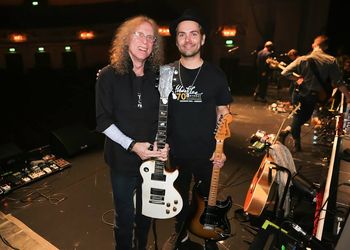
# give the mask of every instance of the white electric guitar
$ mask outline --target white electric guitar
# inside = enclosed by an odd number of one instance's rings
[[[177,215],[181,210],[183,206],[183,202],[181,196],[174,187],[173,184],[178,175],[178,170],[171,172],[167,172],[165,169],[165,162],[153,159],[144,162],[139,169],[143,179],[142,188],[142,214],[149,217],[163,219],[171,218]],[[156,140],[158,149],[164,148],[166,141],[167,120],[168,102],[168,97],[172,90],[172,85],[174,69],[175,68],[168,65],[160,66],[160,76],[158,89],[160,93],[159,115],[158,124],[158,131]]]

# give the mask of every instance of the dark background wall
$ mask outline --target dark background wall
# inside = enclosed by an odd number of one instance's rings
[[[233,95],[251,94],[255,84],[254,51],[260,49],[266,40],[273,40],[277,54],[284,53],[294,47],[303,54],[309,52],[312,39],[317,35],[323,33],[330,34],[332,43],[331,53],[335,53],[342,44],[346,53],[349,43],[345,28],[338,31],[341,23],[346,24],[346,8],[349,4],[326,0],[222,0],[215,1],[205,0],[140,0],[106,1],[102,0],[56,1],[52,0],[40,1],[43,5],[37,8],[30,5],[30,1],[22,0],[13,1],[7,0],[0,2],[0,88],[0,112],[1,116],[0,131],[0,143],[14,142],[25,150],[50,143],[51,131],[77,122],[91,130],[95,128],[94,96],[96,71],[108,63],[108,52],[115,28],[126,18],[138,14],[149,15],[162,25],[167,25],[186,8],[194,7],[200,11],[207,21],[211,29],[203,54],[205,58],[221,66],[226,73]],[[238,49],[230,54],[225,46],[225,40],[220,34],[220,28],[224,25],[236,25],[238,33],[233,39]],[[166,63],[177,59],[177,50],[171,37],[165,37]],[[22,32],[28,35],[27,43],[11,43],[7,37],[14,32]],[[97,37],[93,40],[85,41],[77,39],[78,30],[94,30]],[[39,46],[44,46],[47,53],[41,54],[36,52]],[[67,45],[72,46],[72,52],[66,54],[63,49]],[[11,47],[15,47],[18,53],[12,54],[7,51]]]

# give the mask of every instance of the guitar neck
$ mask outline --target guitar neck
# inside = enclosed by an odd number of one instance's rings
[[[289,119],[289,117],[285,117],[287,118],[284,118],[280,126],[276,135],[275,136],[275,137],[272,142],[272,145],[275,144],[278,139],[278,138],[287,119]]]
[[[167,136],[167,117],[168,107],[167,103],[163,103],[161,99],[159,106],[158,126],[157,136],[156,140],[158,149],[161,149],[165,147]]]
[[[211,181],[210,190],[209,192],[208,203],[209,206],[216,206],[217,196],[218,187],[220,174],[220,167],[213,166]],[[220,158],[223,152],[223,145],[224,141],[222,140],[217,140],[216,143],[216,148],[214,154],[214,158]]]
[[[302,77],[298,74],[294,72],[292,72],[292,75],[297,78],[298,78]],[[278,66],[279,69],[284,70],[286,67],[282,65],[279,63]]]
[[[283,127],[284,127],[285,122],[293,116],[300,107],[301,104],[299,103],[290,113],[286,118],[284,118],[282,122],[274,139],[272,143],[273,144],[275,144],[281,132]]]
[[[167,117],[168,107],[167,102],[164,102],[161,98],[159,106],[158,127],[157,136],[156,140],[157,146],[158,149],[162,149],[165,147],[167,136]],[[155,160],[155,167],[154,174],[157,175],[163,175],[164,168],[165,166],[165,162],[159,160]]]

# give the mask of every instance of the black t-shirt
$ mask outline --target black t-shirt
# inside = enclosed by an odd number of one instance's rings
[[[232,97],[229,90],[225,74],[217,67],[205,61],[201,68],[192,70],[187,69],[181,66],[179,76],[178,61],[173,64],[176,69],[174,76],[173,91],[169,98],[168,127],[168,141],[170,145],[170,153],[173,157],[182,158],[210,158],[215,149],[215,140],[214,135],[217,117],[216,112],[216,107],[228,104],[232,102]]]

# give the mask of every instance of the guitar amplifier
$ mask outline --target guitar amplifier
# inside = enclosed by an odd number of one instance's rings
[[[52,131],[52,135],[51,144],[53,152],[59,155],[69,157],[74,156],[87,150],[95,147],[102,141],[99,134],[90,131],[85,127],[79,124],[75,124]]]
[[[349,216],[347,216],[346,222],[342,230],[341,231],[340,236],[336,245],[335,250],[337,250],[348,249],[348,248],[350,244],[350,223]]]

